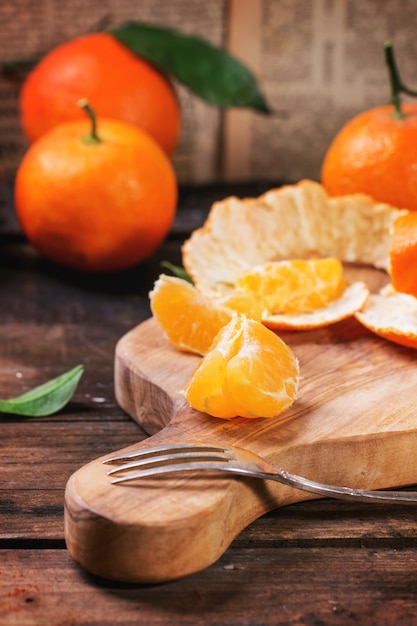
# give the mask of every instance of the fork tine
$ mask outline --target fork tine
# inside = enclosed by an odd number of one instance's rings
[[[149,467],[114,478],[111,482],[113,484],[120,483],[142,478],[151,477],[167,474],[183,472],[204,471],[213,471],[217,473],[223,472],[231,472],[236,475],[253,476],[253,472],[249,468],[245,468],[238,465],[232,464],[225,458],[225,466],[220,466],[218,461],[192,461],[176,463],[167,465],[161,465],[154,467]],[[123,466],[113,471],[108,474],[115,473],[123,469]]]
[[[198,454],[204,452],[211,452],[215,453],[224,452],[231,452],[228,448],[224,446],[199,443],[191,444],[166,444],[123,453],[108,458],[101,461],[106,464],[117,463],[125,460],[155,457],[159,457],[161,453],[166,453],[169,455],[176,455],[189,452],[194,451]]]
[[[117,466],[106,473],[109,475],[132,469],[145,466],[150,468],[164,464],[167,468],[172,465],[176,465],[180,462],[186,462],[190,463],[198,461],[207,463],[209,461],[228,462],[232,458],[222,451],[216,452],[202,452],[196,450],[183,452],[177,450],[175,454],[160,454],[157,456],[145,456]]]
[[[123,472],[131,472],[110,481],[114,483],[123,482],[139,478],[183,471],[209,470],[218,471],[226,468],[229,463],[228,470],[232,470],[231,462],[233,462],[233,469],[235,473],[239,469],[231,449],[224,446],[200,443],[194,444],[167,444],[150,448],[119,454],[104,460],[103,463],[119,463],[116,467],[108,471],[107,475],[123,474]],[[243,469],[241,473],[248,474]],[[136,472],[129,471],[137,468]]]

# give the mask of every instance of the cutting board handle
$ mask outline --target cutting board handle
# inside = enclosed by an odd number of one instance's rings
[[[77,471],[68,481],[65,497],[65,534],[68,548],[73,557],[88,571],[106,578],[130,582],[152,583],[170,580],[196,572],[209,566],[221,556],[233,540],[247,525],[270,509],[297,500],[300,492],[272,483],[265,483],[256,479],[226,478],[212,475],[204,477],[191,476],[147,479],[138,484],[111,485],[107,472],[109,467],[97,459]],[[127,450],[174,442],[169,427],[159,435]],[[187,441],[185,437],[180,437],[181,442]]]
[[[149,319],[125,335],[117,344],[115,358],[115,392],[120,406],[152,436],[125,451],[167,443],[214,442],[247,448],[289,471],[320,482],[366,489],[388,488],[417,483],[415,452],[417,445],[417,408],[414,400],[417,383],[416,352],[378,339],[351,321],[314,333],[307,333],[287,338],[299,359],[303,377],[297,402],[278,419],[247,420],[240,418],[229,421],[217,419],[190,409],[182,392],[200,358],[176,351],[164,337],[154,319]],[[120,451],[110,452],[80,468],[68,480],[65,495],[65,536],[69,552],[86,570],[103,577],[126,582],[151,583],[172,580],[198,571],[214,563],[225,551],[236,536],[251,522],[271,509],[316,497],[270,481],[238,477],[181,475],[143,480],[139,483],[112,485],[103,459]]]

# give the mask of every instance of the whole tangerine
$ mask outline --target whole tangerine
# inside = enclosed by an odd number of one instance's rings
[[[348,195],[360,192],[372,196],[375,200],[411,210],[417,210],[417,104],[411,103],[402,105],[403,117],[397,117],[394,105],[385,105],[368,110],[358,115],[348,122],[336,136],[327,151],[323,163],[321,173],[321,182],[330,196]]]
[[[391,86],[391,104],[379,106],[363,112],[348,121],[336,135],[325,154],[321,171],[321,182],[330,196],[337,196],[362,193],[372,196],[375,200],[413,211],[417,210],[417,104],[411,103],[401,104],[400,99],[401,91],[410,95],[417,95],[403,84],[396,67],[392,45],[388,42],[385,46],[386,61],[389,70]]]
[[[86,98],[94,108],[98,116],[114,118],[137,126],[147,131],[162,147],[167,154],[171,155],[179,138],[181,119],[179,103],[172,85],[167,77],[148,62],[135,54],[108,33],[94,33],[75,38],[58,46],[44,56],[27,77],[22,86],[19,99],[20,122],[27,139],[31,142],[56,125],[83,117],[75,105],[80,98]]]
[[[49,260],[72,269],[84,271],[115,271],[125,269],[141,262],[152,254],[167,235],[174,219],[177,199],[177,183],[175,173],[169,159],[157,143],[147,134],[138,128],[119,121],[106,118],[99,120],[98,132],[95,126],[95,119],[89,109],[94,124],[87,119],[59,125],[41,137],[30,146],[18,169],[15,182],[15,207],[23,232],[38,251]]]

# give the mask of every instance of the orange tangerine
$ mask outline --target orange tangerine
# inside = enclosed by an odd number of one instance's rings
[[[392,241],[390,251],[390,270],[393,288],[397,291],[417,296],[417,212],[410,212],[400,216],[394,221],[392,229]]]
[[[245,294],[234,293],[222,298],[212,299],[201,294],[192,284],[181,278],[162,274],[156,282],[149,295],[152,313],[158,321],[169,341],[176,347],[182,350],[203,355],[207,352],[214,338],[221,328],[227,324],[236,312],[243,312],[252,317],[260,319],[260,308],[258,302],[250,296]]]
[[[392,44],[388,41],[384,46],[386,66],[388,70],[391,92],[390,103],[363,111],[343,126],[327,150],[322,166],[321,176],[323,184],[330,195],[335,196],[360,192],[368,194],[377,200],[410,210],[417,210],[416,176],[417,156],[417,105],[413,103],[402,103],[402,94],[417,96],[416,92],[408,88],[403,82],[396,63]]]
[[[109,33],[100,32],[83,35],[62,43],[44,56],[24,81],[19,100],[20,117],[22,128],[30,143],[57,125],[82,118],[82,114],[75,105],[80,98],[85,98],[91,103],[100,118],[111,118],[139,127],[154,139],[168,156],[172,154],[178,141],[181,127],[181,113],[178,98],[170,80],[150,63],[133,53]]]
[[[339,196],[361,192],[370,195],[376,200],[411,210],[417,210],[416,178],[415,171],[417,160],[417,106],[414,102],[402,105],[402,116],[396,114],[394,106],[390,104],[377,107],[361,112],[340,129],[327,150],[322,166],[321,180],[330,196]]]
[[[108,118],[100,118],[96,129],[92,110],[84,103],[83,108],[90,111],[93,119],[70,122],[56,126],[32,143],[22,160],[17,171],[14,189],[14,202],[20,225],[27,238],[42,255],[51,261],[78,271],[105,272],[127,269],[141,262],[154,253],[168,234],[175,216],[178,192],[176,174],[169,159],[157,143],[147,133],[132,125]]]
[[[216,417],[228,419],[238,416],[249,418],[265,417],[270,418],[277,416],[294,402],[299,384],[299,363],[289,346],[273,332],[257,321],[236,314],[224,328],[218,333],[210,349],[194,372],[185,392],[186,398],[192,407]]]

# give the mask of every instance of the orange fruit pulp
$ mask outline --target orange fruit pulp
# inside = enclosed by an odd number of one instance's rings
[[[19,101],[21,125],[29,141],[33,141],[52,128],[65,122],[83,118],[75,105],[80,98],[87,99],[101,118],[107,117],[116,119],[135,125],[149,133],[168,155],[172,153],[178,141],[181,123],[180,107],[174,90],[167,77],[146,61],[140,58],[108,33],[94,33],[78,37],[60,45],[44,56],[26,79],[22,87]]]
[[[211,347],[194,372],[185,392],[185,397],[192,407],[216,417],[227,419],[239,416],[250,418],[262,417],[269,418],[276,417],[294,402],[298,388],[299,378],[299,367],[297,359],[290,348],[273,332],[255,320],[251,320],[242,315],[236,315],[217,335]]]
[[[400,216],[394,221],[392,229],[392,241],[390,251],[390,271],[393,288],[397,291],[412,295],[417,297],[417,213],[411,212]]]
[[[322,166],[321,179],[326,191],[332,196],[340,196],[359,192],[367,194],[379,201],[410,210],[417,210],[417,104],[412,103],[400,104],[400,92],[410,93],[401,81],[395,62],[391,43],[386,43],[385,48],[386,62],[388,67],[391,85],[391,104],[381,106],[362,112],[347,123],[334,138],[325,155]]]
[[[255,319],[260,320],[261,312],[258,301],[245,294],[234,293],[229,296],[210,299],[201,294],[192,284],[181,278],[162,274],[155,283],[153,288],[149,295],[151,310],[171,344],[181,350],[203,355],[207,353],[215,336],[232,318],[235,313],[242,312]]]
[[[98,123],[98,140],[92,138],[92,124],[86,119],[57,126],[31,145],[18,168],[15,185],[15,207],[23,232],[41,254],[52,261],[76,270],[95,271],[113,271],[128,268],[142,261],[156,250],[168,233],[175,215],[177,198],[177,183],[175,173],[168,158],[157,143],[146,133],[138,128],[116,120],[100,119]]]
[[[237,288],[259,299],[263,308],[267,309],[268,313],[299,313],[310,312],[325,306],[342,295],[346,287],[346,282],[343,275],[343,267],[341,262],[334,258],[325,258],[321,259],[296,259],[274,262],[269,262],[252,268],[242,273],[237,279]]]

